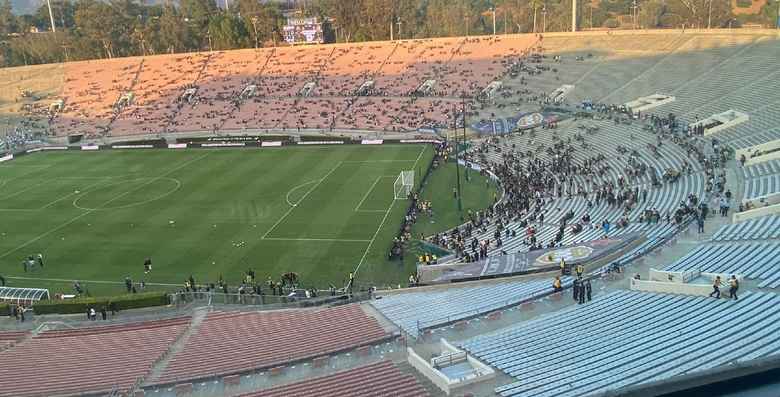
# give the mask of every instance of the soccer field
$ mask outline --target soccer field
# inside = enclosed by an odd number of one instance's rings
[[[123,280],[127,275],[135,281],[144,280],[154,289],[179,287],[191,273],[198,282],[216,282],[221,274],[232,287],[239,283],[243,271],[252,267],[261,279],[291,271],[298,272],[307,286],[326,287],[329,283],[342,287],[349,272],[359,267],[358,281],[386,284],[402,283],[413,269],[387,262],[386,255],[408,205],[408,200],[394,200],[393,185],[401,170],[415,170],[416,183],[433,158],[433,149],[428,145],[352,146],[336,147],[299,147],[257,150],[226,150],[50,152],[24,156],[0,165],[0,272],[15,286],[51,288],[51,292],[72,291],[70,280],[79,279],[94,294],[112,294],[124,292]],[[25,256],[43,253],[45,267],[25,273],[22,263]],[[142,263],[147,256],[153,259],[153,272],[144,276]]]

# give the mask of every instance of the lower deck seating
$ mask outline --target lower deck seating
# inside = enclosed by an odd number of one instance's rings
[[[8,332],[0,332],[0,351],[4,350],[7,348],[9,348],[27,336],[27,331],[10,331]]]
[[[366,365],[325,376],[310,379],[238,396],[239,397],[327,397],[331,396],[350,397],[385,396],[390,397],[424,397],[430,394],[422,387],[412,375],[404,374],[391,361],[382,361],[378,363]]]
[[[745,188],[744,200],[753,200],[780,193],[780,174],[775,175],[767,175],[755,178],[745,180]]]
[[[18,397],[108,393],[111,389],[126,393],[139,378],[147,376],[153,365],[170,347],[188,326],[190,317],[171,320],[155,321],[127,326],[94,327],[65,331],[45,332],[11,347],[2,354],[3,365],[0,369],[0,396]]]
[[[748,278],[763,280],[759,287],[780,288],[780,242],[760,242],[754,241],[743,243],[717,244],[709,244],[700,246],[675,262],[664,268],[664,270],[673,271],[698,270],[704,272],[736,274],[740,274]]]
[[[366,315],[359,305],[348,305],[339,307],[313,310],[295,310],[235,313],[231,312],[213,312],[208,315],[195,334],[189,338],[182,351],[174,356],[160,378],[151,382],[159,384],[173,383],[182,380],[197,379],[232,374],[255,369],[268,368],[347,350],[385,340],[390,337],[375,319]]]
[[[745,294],[736,301],[697,297],[627,291],[617,291],[597,297],[588,304],[567,309],[487,335],[476,337],[462,344],[471,354],[515,378],[516,382],[496,388],[496,392],[503,396],[566,397],[600,395],[605,392],[735,363],[739,363],[780,353],[780,298],[777,294],[758,292]],[[725,326],[712,318],[727,318],[729,324],[739,324],[738,328]]]
[[[508,282],[462,287],[450,287],[428,290],[418,290],[384,296],[371,302],[373,306],[394,323],[398,325],[408,333],[417,337],[419,325],[425,328],[432,328],[493,311],[539,297],[552,291],[552,279],[530,281]],[[570,285],[574,279],[570,277],[564,277],[561,281],[564,286]]]
[[[714,234],[713,239],[715,241],[748,240],[761,239],[775,239],[780,238],[780,216],[774,215],[763,217],[725,226],[720,229]]]

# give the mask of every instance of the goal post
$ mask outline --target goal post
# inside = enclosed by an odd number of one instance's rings
[[[394,199],[407,199],[412,191],[414,187],[414,170],[406,170],[400,172],[394,183]]]

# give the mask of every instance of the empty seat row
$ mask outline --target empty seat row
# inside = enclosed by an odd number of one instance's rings
[[[381,361],[379,362],[337,372],[333,374],[309,379],[241,395],[236,397],[327,397],[331,396],[348,397],[388,396],[399,397],[425,397],[429,395],[423,386],[418,382],[414,376],[404,373],[390,361]]]
[[[678,260],[664,268],[664,270],[673,271],[698,270],[704,272],[734,274],[740,274],[750,279],[757,279],[765,281],[758,286],[773,288],[780,286],[780,242],[774,241],[754,242],[726,243],[711,243],[699,246]]]
[[[150,380],[154,384],[167,384],[185,380],[227,375],[277,366],[352,349],[386,340],[391,337],[377,322],[374,318],[367,315],[359,305],[346,305],[341,307],[304,310],[229,313],[211,312],[203,321],[195,333],[189,338],[181,351],[175,354],[159,378]]]
[[[434,328],[467,318],[473,317],[523,302],[537,298],[552,291],[552,279],[504,282],[479,285],[463,286],[445,286],[380,296],[370,303],[391,321],[413,336],[417,336],[421,328]],[[570,277],[564,277],[561,281],[564,286],[570,285],[574,279]]]
[[[780,296],[772,293],[746,293],[739,301],[630,291],[616,291],[596,298],[588,304],[559,311],[525,323],[465,341],[462,346],[472,354],[517,380],[512,383],[497,388],[496,392],[503,396],[533,396],[558,397],[600,395],[606,392],[731,363],[737,363],[780,353]],[[740,327],[722,327],[720,322],[711,319],[725,316],[732,322],[739,323]]]

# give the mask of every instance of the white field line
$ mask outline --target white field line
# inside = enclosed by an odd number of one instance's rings
[[[393,162],[413,162],[416,160],[344,160],[346,161],[342,161],[342,163],[374,163]]]
[[[363,239],[348,239],[326,238],[280,238],[268,237],[263,240],[278,241],[300,241],[323,242],[359,242],[363,243],[368,242],[371,240]]]
[[[379,226],[372,237],[367,247],[362,256],[360,261],[354,271],[352,275],[356,277],[360,268],[365,261],[366,258],[377,236],[378,235],[387,219],[388,216],[397,200],[394,199],[389,206],[385,212],[385,214]],[[417,164],[428,146],[424,145],[421,150],[416,159],[413,165],[412,169],[416,168]]]
[[[151,179],[146,183],[137,186],[137,187],[120,194],[110,199],[97,208],[90,210],[88,210],[82,213],[38,236],[15,248],[11,249],[0,255],[0,259],[5,257],[14,252],[36,242],[37,241],[55,232],[96,211],[101,207],[103,207],[125,196],[130,193],[140,189],[156,180],[164,177],[171,173],[176,171],[196,161],[204,158],[210,154],[210,152],[208,152],[202,156],[189,160],[167,171],[163,174]]]
[[[296,208],[298,204],[302,203],[310,193],[311,193],[329,176],[337,169],[340,167],[343,162],[341,161],[332,169],[303,195],[300,200],[297,201],[295,206],[290,207],[279,219],[260,239],[266,239],[267,236]]]
[[[313,180],[301,184],[297,186],[296,186],[289,190],[285,198],[287,202],[287,204],[291,206],[291,207],[295,207],[300,201],[293,203],[290,200],[290,194],[300,188],[313,183],[317,182],[317,180]]]
[[[355,208],[355,211],[358,211],[366,199],[368,197],[382,177],[380,176],[381,177],[377,177],[373,184],[371,186],[367,191]]]
[[[70,193],[67,195],[53,201],[47,204],[40,208],[39,209],[39,210],[43,210],[61,201],[73,196],[73,195],[80,194],[75,192]],[[101,180],[82,189],[85,193],[86,192],[91,188],[96,186],[104,182],[108,179],[112,179],[109,177],[104,178],[104,180]]]
[[[31,185],[26,188],[17,191],[11,194],[1,197],[0,196],[0,200],[5,200],[14,197],[24,193],[37,187],[45,184],[50,181],[47,180],[46,181],[42,181],[36,184]]]
[[[100,179],[113,178],[111,177],[63,177],[61,178],[53,178],[47,179],[35,184],[29,186],[13,193],[0,198],[0,200],[3,200],[14,197],[42,185],[44,185],[54,181],[76,179],[76,180],[85,179]]]

